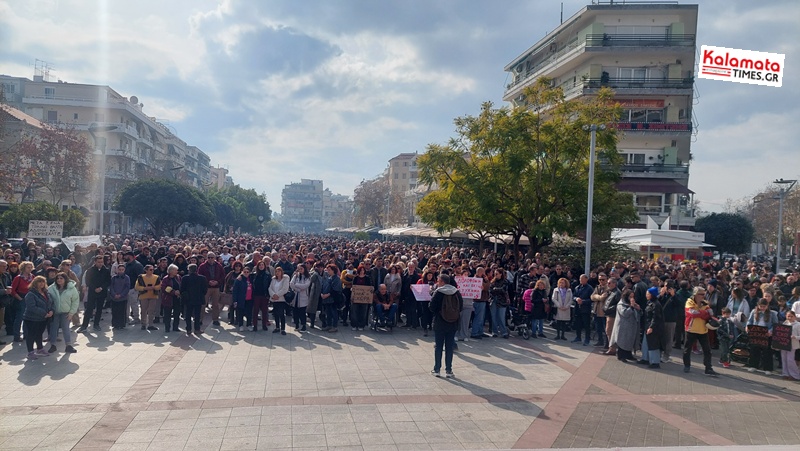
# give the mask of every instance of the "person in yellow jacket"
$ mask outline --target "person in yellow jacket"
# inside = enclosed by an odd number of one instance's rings
[[[705,300],[706,290],[700,287],[694,289],[693,297],[687,299],[685,306],[685,322],[686,340],[683,353],[684,371],[687,374],[690,370],[692,349],[695,343],[699,343],[703,350],[703,358],[705,369],[705,374],[709,376],[718,376],[711,366],[711,351],[708,336],[707,324],[711,317],[711,310],[709,304]]]
[[[154,268],[152,264],[145,267],[145,273],[137,277],[135,284],[135,289],[139,294],[139,299],[141,311],[141,330],[157,331],[159,329],[153,325],[153,321],[156,314],[156,308],[158,304],[161,285],[161,281],[159,276],[154,274]]]

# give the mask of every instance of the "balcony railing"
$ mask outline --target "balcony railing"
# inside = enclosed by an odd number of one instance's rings
[[[692,132],[692,124],[689,122],[680,122],[676,123],[664,122],[620,122],[616,124],[616,129],[621,131],[648,132]]]
[[[648,79],[646,80],[631,78],[611,78],[607,79],[597,78],[584,79],[583,88],[595,88],[608,87],[614,89],[658,88],[677,89],[691,89],[693,85],[693,78],[687,78]]]
[[[694,47],[695,43],[695,34],[689,34],[657,35],[637,34],[591,34],[586,36],[586,47],[609,47],[613,46],[620,47],[670,47],[674,46],[689,47]]]
[[[689,165],[685,164],[657,164],[626,164],[621,166],[620,168],[622,172],[644,172],[667,173],[678,173],[685,174],[689,172]]]
[[[136,174],[132,171],[106,170],[106,177],[112,179],[125,180],[132,181],[137,179]]]

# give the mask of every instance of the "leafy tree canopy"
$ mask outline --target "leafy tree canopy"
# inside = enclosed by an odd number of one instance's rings
[[[240,229],[244,232],[257,233],[262,225],[258,220],[259,216],[263,217],[263,225],[271,220],[270,205],[263,194],[259,194],[253,189],[244,189],[237,185],[219,190],[215,189],[208,192],[208,198],[215,212],[217,221],[224,230],[231,226],[235,229]]]
[[[4,229],[9,235],[14,236],[27,231],[30,220],[60,221],[64,222],[63,232],[65,236],[80,235],[87,220],[79,210],[69,209],[63,212],[56,206],[44,201],[30,203],[12,204],[7,211],[0,215],[0,228]]]
[[[478,116],[466,116],[455,119],[456,135],[445,145],[431,144],[418,161],[421,182],[438,188],[422,199],[418,207],[421,218],[435,227],[447,229],[457,227],[475,231],[511,234],[516,248],[522,235],[530,238],[532,254],[551,242],[553,233],[573,234],[583,231],[586,220],[590,135],[582,126],[592,124],[613,124],[619,116],[619,107],[612,99],[612,91],[604,89],[591,99],[565,101],[561,88],[551,88],[549,80],[542,78],[525,91],[526,106],[517,108],[495,108],[491,102],[484,103]],[[617,136],[613,126],[597,133],[597,157],[603,164],[596,164],[593,217],[593,228],[600,234],[619,224],[635,220],[636,215],[629,195],[617,191],[614,184],[618,181],[621,158],[616,149]]]
[[[139,180],[126,186],[119,193],[114,206],[127,215],[145,219],[152,227],[156,233],[165,232],[172,235],[178,227],[185,223],[209,226],[214,224],[216,216],[211,204],[203,192],[175,181],[160,179]]]
[[[741,215],[729,213],[712,213],[711,215],[703,217],[697,219],[694,227],[695,231],[701,232],[705,233],[705,241],[716,246],[718,251],[722,253],[728,252],[736,254],[749,253],[754,235],[754,230],[750,221]]]

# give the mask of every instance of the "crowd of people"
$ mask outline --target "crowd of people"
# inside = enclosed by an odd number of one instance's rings
[[[28,359],[34,360],[57,352],[61,335],[66,353],[75,353],[76,334],[102,333],[103,311],[110,311],[114,335],[136,326],[146,333],[201,335],[208,328],[230,328],[242,334],[265,331],[286,336],[287,321],[300,334],[314,330],[335,334],[342,326],[360,334],[365,328],[404,327],[435,336],[437,358],[433,373],[439,375],[444,352],[446,376],[452,376],[452,354],[460,341],[508,337],[522,324],[538,339],[566,340],[574,332],[573,344],[593,347],[624,362],[635,361],[655,369],[669,360],[673,349],[681,350],[684,371],[690,372],[693,354],[702,354],[705,374],[715,376],[711,350],[718,350],[719,366],[730,367],[732,354],[746,350],[748,370],[771,374],[777,364],[785,379],[800,380],[797,363],[800,334],[800,273],[774,274],[769,264],[741,259],[691,262],[638,260],[609,262],[584,275],[547,254],[501,253],[476,248],[374,241],[354,241],[342,237],[282,234],[259,236],[215,236],[211,234],[176,238],[110,237],[101,245],[51,248],[26,239],[18,249],[4,242],[0,270],[0,312],[7,336],[27,345]],[[752,327],[764,327],[770,332],[778,324],[792,326],[791,350],[774,351],[769,344],[739,346]],[[481,279],[481,296],[464,297],[457,288],[459,275]],[[352,302],[355,286],[371,287],[373,302]]]

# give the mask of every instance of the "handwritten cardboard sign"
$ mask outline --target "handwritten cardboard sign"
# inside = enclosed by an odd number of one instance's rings
[[[768,328],[761,326],[749,326],[747,332],[749,344],[755,346],[768,347],[769,343]]]
[[[430,287],[428,284],[415,284],[410,287],[417,301],[431,301]]]
[[[480,299],[483,283],[483,278],[473,277],[457,276],[455,278],[459,292],[460,292],[463,298],[474,299]]]
[[[351,289],[351,302],[355,304],[372,304],[373,298],[373,293],[374,289],[372,286],[360,285],[353,285]]]
[[[776,350],[780,350],[791,351],[791,342],[792,326],[788,325],[776,325],[773,327],[772,344],[772,349]]]

